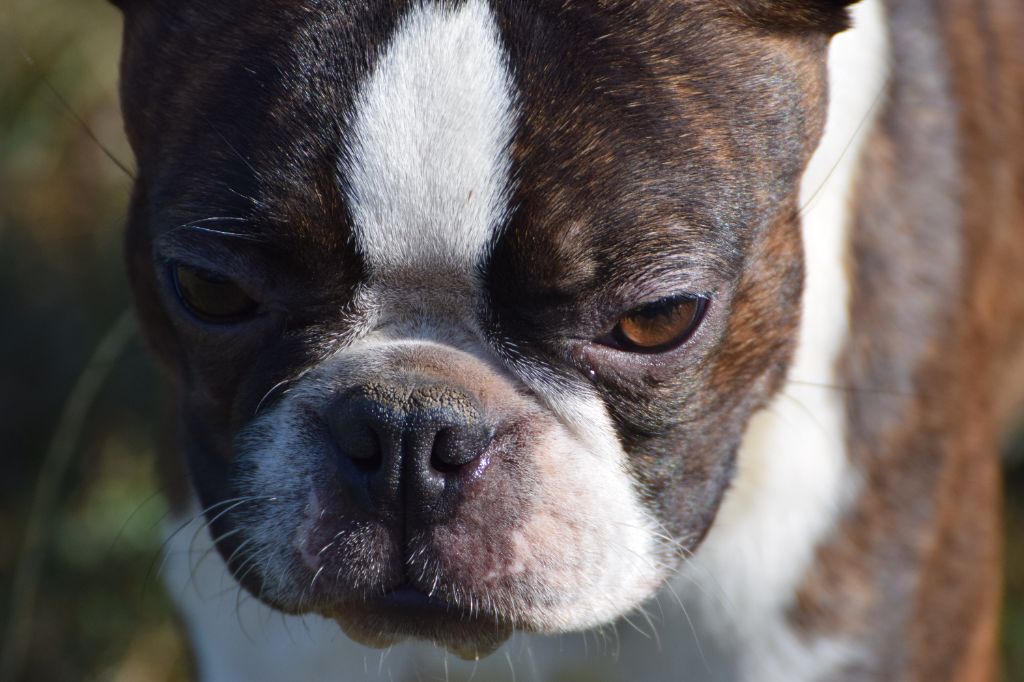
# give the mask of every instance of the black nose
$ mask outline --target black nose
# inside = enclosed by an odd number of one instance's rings
[[[340,469],[344,480],[369,510],[387,516],[402,516],[414,522],[436,522],[448,514],[457,502],[466,481],[483,473],[487,463],[485,453],[494,433],[477,402],[463,390],[445,384],[409,385],[390,383],[371,383],[349,390],[333,402],[328,415],[331,434],[341,454]]]

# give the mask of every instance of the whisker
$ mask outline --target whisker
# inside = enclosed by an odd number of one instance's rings
[[[253,175],[253,178],[258,180],[262,178],[262,175],[240,151],[234,146],[223,132],[217,130],[216,133],[233,154],[240,160]],[[214,131],[215,127],[212,121],[206,115],[201,113],[200,115],[206,123],[210,130]]]
[[[884,98],[888,90],[888,81],[882,86],[864,115],[837,158],[832,167],[815,190],[803,205],[799,209],[793,219],[801,217],[811,207],[837,170],[864,128],[870,122],[875,120],[874,113]]]
[[[696,577],[685,572],[677,573],[678,567],[658,560],[653,557],[643,557],[634,550],[624,546],[618,545],[622,550],[627,551],[636,556],[650,565],[684,577],[692,583],[708,598],[715,598],[721,607],[730,613],[735,613],[735,608],[729,600],[724,588],[714,575],[709,573],[704,569],[705,577],[710,580],[717,589],[715,595],[708,591]],[[695,557],[693,551],[686,547],[683,540],[672,538],[661,521],[648,515],[648,519],[665,532],[659,532],[645,527],[641,528],[634,525],[621,522],[615,524],[628,528],[644,530],[663,540],[673,549],[681,554],[683,558],[689,560]],[[687,561],[687,567],[701,569],[704,568],[697,563]]]
[[[312,588],[319,577],[324,570],[326,565],[322,565],[316,572],[313,577],[311,581],[310,586]]]
[[[228,216],[213,216],[194,220],[179,226],[174,229],[188,228],[195,227],[207,222],[250,222],[249,218]]]
[[[509,666],[511,677],[512,675],[512,682],[517,682],[515,668],[509,651],[505,650],[505,656]]]
[[[246,547],[251,543],[255,542],[256,538],[254,537],[250,537],[238,545],[232,552],[225,561],[225,565],[229,566],[236,556]]]
[[[296,379],[290,377],[280,381],[272,386],[260,399],[257,404],[253,414],[254,417],[258,415],[264,404],[271,396],[274,392],[281,388],[286,386]]]
[[[624,615],[619,618],[625,622],[634,630],[640,634],[640,635],[649,640],[654,640],[654,637],[635,624],[629,617],[628,615]]]
[[[153,577],[155,568],[158,575],[161,572],[166,562],[167,555],[166,551],[169,545],[175,538],[181,532],[197,519],[206,513],[225,504],[229,504],[240,498],[232,498],[215,503],[204,509],[199,511],[191,516],[173,530],[164,540],[154,554],[143,582],[142,591],[142,597],[144,597],[145,591],[151,578]]]
[[[208,222],[219,223],[229,222],[250,223],[249,219],[231,216],[212,216],[200,219],[179,225],[169,230],[168,234],[184,231],[208,234],[255,242],[265,241],[259,235],[242,232],[237,232],[207,226],[203,224]]]
[[[195,541],[200,533],[207,528],[211,528],[218,520],[235,509],[249,502],[270,500],[275,498],[269,496],[246,496],[234,498],[232,504],[207,521],[196,530],[190,543],[190,547]]]
[[[237,502],[244,498],[230,498],[213,504],[188,517],[185,521],[179,524],[167,537],[154,554],[153,559],[145,573],[145,577],[142,581],[142,596],[144,597],[146,588],[155,575],[162,573],[167,562],[167,548],[180,532],[206,514],[225,505]],[[189,548],[196,541],[195,535],[189,544]]]
[[[117,168],[132,180],[136,180],[135,175],[128,165],[120,160],[99,138],[84,119],[77,112],[68,101],[52,83],[47,74],[38,71],[34,60],[23,50],[19,50],[25,62],[31,66],[37,77],[39,77],[44,86],[54,97],[65,111],[79,125],[86,135]]]
[[[266,202],[239,191],[231,187],[226,187],[226,190],[230,193],[248,202],[253,206],[267,212],[272,218],[272,213],[270,212],[270,208]]]
[[[806,406],[800,399],[782,390],[778,395],[786,399],[808,420],[812,423],[815,429],[819,431],[822,436],[828,440],[834,438],[835,434],[825,427],[811,409]],[[792,420],[787,419],[781,410],[776,409],[771,412],[781,420],[786,422],[792,425]]]
[[[237,587],[237,593],[235,605],[235,612],[236,618],[239,628],[243,635],[252,645],[256,646],[257,644],[255,639],[249,631],[244,622],[241,615],[241,609],[248,599],[252,599],[251,595],[239,584]]]
[[[189,579],[186,583],[185,588],[194,587],[198,594],[198,586],[196,582],[196,573],[204,562],[217,547],[216,541],[209,543],[211,545],[205,549],[199,559],[193,566],[190,558],[190,572]],[[242,531],[242,528],[236,528],[218,537],[217,541],[230,537]],[[190,555],[192,550],[190,545]]]
[[[706,656],[697,631],[692,619],[681,598],[670,583],[666,583],[666,586],[680,608],[687,622],[689,628],[694,638],[694,642],[700,657],[705,668],[709,674],[713,673],[711,666]]]
[[[138,504],[122,523],[106,551],[107,555],[111,555],[120,539],[131,522],[142,509],[154,500],[160,498],[164,490],[158,487],[156,490],[146,497],[143,501]]]
[[[917,392],[875,387],[863,387],[833,384],[792,379],[788,379],[785,383],[801,386],[831,390],[848,393],[857,393],[881,395],[885,395],[895,397],[911,398],[919,395]]]

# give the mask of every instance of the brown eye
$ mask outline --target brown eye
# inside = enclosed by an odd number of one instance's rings
[[[652,353],[668,351],[676,347],[689,338],[701,321],[708,301],[701,297],[682,296],[663,300],[636,308],[628,313],[620,319],[608,338],[611,343],[604,342],[625,351]]]
[[[255,310],[257,303],[235,283],[221,276],[182,265],[176,265],[173,269],[173,275],[178,295],[190,312],[206,322],[223,323],[237,322],[248,316]]]

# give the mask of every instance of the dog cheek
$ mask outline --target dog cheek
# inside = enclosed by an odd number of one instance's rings
[[[236,442],[230,478],[239,497],[253,499],[255,503],[242,506],[228,517],[229,523],[244,535],[248,554],[262,558],[256,565],[231,567],[248,569],[261,580],[261,598],[286,605],[293,602],[294,585],[310,579],[304,575],[312,572],[304,558],[320,549],[314,548],[319,511],[326,502],[317,492],[317,482],[323,479],[320,450],[301,437],[305,425],[294,405],[284,404],[274,408],[242,432]]]
[[[798,223],[790,217],[799,210],[795,195],[782,205],[774,225],[763,234],[752,251],[748,265],[736,291],[724,343],[715,358],[709,380],[709,388],[714,395],[743,396],[760,387],[765,396],[777,389],[793,356],[799,323],[804,274],[802,240]],[[774,382],[758,386],[756,380],[771,371]]]
[[[465,499],[456,517],[450,522],[437,527],[432,534],[434,550],[432,554],[442,557],[442,568],[471,592],[481,594],[513,591],[512,584],[523,581],[527,563],[518,540],[537,505],[537,490],[533,476],[524,472],[521,463],[502,462],[490,472],[484,484]]]
[[[651,553],[651,535],[647,531],[627,474],[616,462],[601,460],[602,455],[568,434],[554,419],[534,416],[529,433],[497,455],[487,475],[460,506],[459,512],[451,521],[432,530],[425,553],[439,560],[439,578],[459,591],[475,595],[518,618],[523,628],[554,633],[598,621],[597,611],[608,617],[636,605],[658,582],[648,569],[655,563]],[[622,521],[634,540],[623,539]]]
[[[534,513],[520,533],[521,547],[528,548],[527,556],[543,579],[537,604],[545,609],[536,617],[553,631],[586,627],[619,615],[649,596],[660,580],[655,539],[633,481],[620,461],[601,461],[602,453],[588,450],[572,439],[562,438],[545,454],[539,468],[545,476],[543,491]]]
[[[505,444],[494,454],[486,475],[476,482],[461,503],[458,514],[449,522],[438,526],[432,533],[435,555],[443,557],[444,569],[470,590],[477,593],[529,591],[528,585],[546,582],[550,569],[562,560],[558,555],[545,550],[545,544],[555,543],[565,549],[565,526],[553,523],[548,525],[543,534],[531,531],[538,517],[547,515],[547,491],[558,472],[545,471],[543,464],[546,457],[536,449],[537,433],[523,421],[514,428]]]

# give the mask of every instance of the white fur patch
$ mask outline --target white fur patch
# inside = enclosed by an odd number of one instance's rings
[[[851,192],[864,142],[870,133],[887,74],[887,32],[881,0],[868,0],[854,7],[855,28],[834,38],[830,53],[830,109],[824,137],[804,176],[802,188],[803,232],[807,271],[798,351],[785,389],[769,408],[753,418],[739,455],[739,473],[706,540],[678,588],[702,604],[701,615],[708,619],[709,636],[734,642],[728,655],[738,657],[743,680],[809,680],[825,678],[830,668],[854,653],[841,642],[803,640],[788,627],[784,614],[812,561],[816,547],[833,527],[844,504],[855,494],[858,478],[847,459],[844,392],[827,387],[842,384],[836,377],[835,362],[848,334],[848,285],[845,259]],[[707,591],[699,594],[692,585],[699,584]]]
[[[351,125],[352,145],[341,169],[348,191],[356,243],[372,272],[377,274],[415,265],[446,266],[472,274],[482,262],[507,208],[511,144],[515,123],[512,82],[494,19],[485,0],[470,0],[455,10],[436,2],[414,3],[358,95]]]

